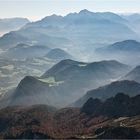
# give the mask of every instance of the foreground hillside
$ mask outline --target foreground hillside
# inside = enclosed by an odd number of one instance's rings
[[[139,94],[140,94],[140,84],[134,81],[131,81],[126,80],[122,81],[116,81],[104,86],[100,87],[99,88],[88,91],[85,95],[76,101],[73,105],[76,106],[81,106],[90,98],[97,98],[102,100],[106,100],[106,99],[114,96],[118,93],[126,93],[130,96],[135,96]]]
[[[97,138],[140,138],[140,124],[139,126],[140,118],[140,111],[139,107],[140,103],[140,96],[138,96],[131,98],[128,96],[123,94],[119,94],[112,98],[109,99],[104,102],[99,101],[101,100],[96,101],[96,99],[90,99],[86,102],[82,108],[66,108],[58,110],[56,108],[45,105],[36,105],[28,107],[17,106],[13,107],[8,107],[0,110],[0,139],[18,138],[27,139],[31,138],[35,139],[42,138]],[[124,113],[127,107],[127,114]],[[119,114],[116,114],[120,108]],[[101,112],[103,108],[104,112]]]

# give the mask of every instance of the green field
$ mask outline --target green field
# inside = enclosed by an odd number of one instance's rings
[[[50,77],[43,79],[39,79],[41,82],[48,83],[50,87],[54,86],[58,86],[63,83],[65,82],[63,81],[56,81],[54,77]]]

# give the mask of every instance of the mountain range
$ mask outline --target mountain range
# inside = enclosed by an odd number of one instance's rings
[[[124,15],[107,12],[91,12],[85,9],[77,13],[70,13],[65,16],[52,15],[31,23],[26,19],[20,18],[0,20],[0,32],[8,32],[0,37],[0,139],[89,139],[136,139],[140,138],[140,76],[140,31],[140,14]]]
[[[90,63],[79,62],[71,60],[67,59],[69,60],[63,60],[51,68],[45,73],[40,77],[34,77],[28,76],[21,80],[21,81],[15,90],[10,94],[5,94],[1,100],[1,106],[14,105],[24,105],[43,104],[54,105],[58,107],[66,106],[66,105],[70,104],[83,95],[90,89],[96,88],[110,82],[112,80],[122,76],[127,71],[129,71],[129,66],[120,63],[116,61],[105,61]]]
[[[140,96],[138,95],[134,97],[131,98],[127,95],[122,94],[124,93],[119,93],[113,98],[114,97],[109,98],[104,102],[98,99],[89,98],[86,103],[85,103],[81,109],[81,111],[89,115],[92,115],[92,117],[101,116],[106,116],[110,118],[110,117],[117,118],[124,116],[126,117],[131,116],[139,115],[140,113],[140,108],[138,106],[140,98]]]
[[[26,24],[30,22],[28,19],[24,18],[7,18],[5,19],[0,19],[0,35],[2,35],[11,31],[17,30],[24,26]]]
[[[28,44],[29,43],[34,45],[38,44],[47,46],[46,45],[51,48],[71,49],[70,50],[70,52],[79,58],[83,53],[86,54],[90,48],[91,50],[95,49],[99,44],[103,46],[103,45],[116,42],[117,41],[131,39],[139,39],[138,35],[130,28],[126,24],[128,21],[120,16],[116,14],[108,12],[98,13],[100,12],[94,13],[87,10],[83,10],[78,13],[71,13],[63,17],[61,16],[54,15],[47,17],[44,18],[39,21],[29,23],[24,26],[24,27],[17,31],[11,32],[7,34],[0,38],[0,47],[4,49],[10,48],[20,43]],[[87,46],[90,46],[88,50]]]
[[[131,71],[123,77],[120,79],[133,80],[140,83],[140,66],[135,67],[132,71]]]
[[[124,80],[126,81],[117,81],[113,82],[110,84],[100,87],[99,88],[88,91],[86,94],[73,104],[75,105],[73,106],[82,106],[89,98],[93,98],[93,99],[97,98],[103,100],[105,100],[110,97],[114,97],[117,93],[126,93],[130,96],[134,96],[139,94],[140,92],[140,84],[134,81],[130,81]]]
[[[139,61],[138,61],[140,53],[140,42],[139,42],[135,40],[125,40],[123,41],[114,43],[110,45],[104,47],[98,48],[95,50],[95,54],[96,56],[102,58],[100,59],[105,59],[101,56],[103,56],[107,59],[114,59],[127,64],[133,65],[136,66],[134,65],[139,65]]]
[[[23,59],[39,57],[44,57],[42,56],[46,55],[46,53],[50,51],[50,48],[46,46],[40,45],[29,45],[21,43],[19,45],[18,43],[15,47],[11,48],[7,51],[1,54],[1,56],[5,58],[10,58],[8,59],[13,58],[14,58],[18,60]]]
[[[136,52],[140,52],[140,42],[138,42],[134,40],[124,40],[126,41],[118,42],[117,42],[109,46],[97,49],[97,51],[105,52],[107,53],[111,53],[126,52],[130,52],[128,53]]]
[[[129,25],[128,26],[132,29],[138,34],[140,35],[139,28],[140,30],[140,24],[139,26],[140,20],[140,14],[138,13],[133,13],[135,14],[126,15],[122,15],[121,17],[127,20],[128,22],[129,20]]]

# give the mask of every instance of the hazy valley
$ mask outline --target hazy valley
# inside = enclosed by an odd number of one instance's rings
[[[140,138],[140,60],[140,31],[140,14],[124,15],[117,14],[110,12],[91,12],[85,9],[77,13],[70,13],[65,16],[52,15],[31,23],[28,19],[18,19],[12,23],[12,19],[0,20],[0,33],[7,32],[0,37],[0,138],[3,139],[25,139],[32,139],[71,138],[83,138],[112,139],[130,138],[135,139]]]

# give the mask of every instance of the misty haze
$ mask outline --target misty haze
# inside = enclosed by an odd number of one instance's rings
[[[77,2],[61,0],[60,5],[56,0],[36,1],[32,0],[28,2],[24,0],[22,1],[6,1],[0,1],[0,94],[0,139],[91,139],[140,139],[140,13],[139,8],[140,2],[129,0],[124,1],[118,0],[111,1],[107,0],[101,0],[102,4],[96,0],[87,2],[78,0]],[[118,6],[122,4],[126,4],[125,9]],[[111,7],[117,7],[115,11]],[[51,12],[50,8],[54,9]],[[26,7],[24,10],[21,8]]]

